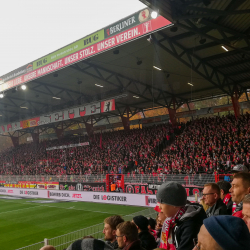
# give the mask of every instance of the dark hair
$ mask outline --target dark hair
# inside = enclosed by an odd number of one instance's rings
[[[117,225],[123,222],[124,222],[124,221],[121,216],[117,215],[112,216],[108,217],[104,220],[104,223],[108,224],[108,226],[109,224],[112,230],[116,230]]]
[[[249,188],[250,186],[250,173],[240,172],[238,173],[236,173],[233,178],[234,179],[242,179],[243,185],[245,188]]]
[[[155,230],[156,222],[156,220],[152,218],[148,218],[149,225],[151,228],[151,229]]]
[[[224,191],[224,194],[228,194],[231,187],[231,184],[229,182],[222,180],[224,181],[220,181],[216,183],[218,185],[220,189]]]
[[[130,221],[126,221],[121,223],[116,227],[117,230],[118,228],[121,234],[122,235],[126,236],[126,237],[128,241],[132,242],[136,240],[138,240],[138,230],[135,224],[136,223],[134,223]]]
[[[215,183],[208,183],[203,186],[205,187],[210,186],[212,190],[216,191],[217,194],[220,195],[220,190],[219,186]]]

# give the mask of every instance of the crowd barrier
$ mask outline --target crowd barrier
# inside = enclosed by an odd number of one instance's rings
[[[77,240],[82,238],[85,236],[90,236],[90,235],[97,239],[103,239],[103,233],[102,233],[104,225],[105,224],[101,223],[85,228],[66,234],[56,237],[49,239],[44,239],[44,241],[40,242],[24,247],[15,250],[39,250],[42,246],[47,245],[52,245],[58,250],[62,250],[66,248],[72,243]],[[123,216],[124,221],[131,221],[134,217],[138,215],[142,215],[146,217],[150,217],[154,218],[156,217],[156,213],[153,208],[148,208],[141,211],[131,214]]]
[[[215,174],[189,174],[191,175],[183,174],[160,174],[156,175],[146,174],[134,174],[132,175],[128,174],[124,174],[124,183],[160,183],[168,181],[176,181],[184,185],[193,185],[202,186],[206,183],[211,182],[215,182]],[[78,182],[82,183],[87,182],[93,183],[97,182],[101,182],[101,183],[106,181],[106,174],[99,174],[97,175],[63,175],[59,176],[53,175],[0,175],[0,184],[2,180],[8,183],[17,183],[20,181],[27,181],[48,182]]]

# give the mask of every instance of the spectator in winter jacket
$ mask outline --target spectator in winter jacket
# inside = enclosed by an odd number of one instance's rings
[[[245,196],[250,193],[250,173],[241,173],[243,172],[235,174],[232,182],[232,186],[230,190],[232,201],[236,203],[236,208],[232,215],[238,217],[243,218],[242,213],[242,202]]]
[[[159,248],[168,249],[189,250],[193,250],[193,239],[196,238],[204,219],[206,218],[206,214],[202,206],[195,204],[186,204],[187,198],[186,190],[182,185],[176,182],[168,182],[162,184],[159,188],[156,196],[159,203],[159,207],[166,217],[167,217],[163,224],[162,228],[160,244]]]
[[[204,224],[202,226],[198,235],[198,240],[195,239],[195,245],[193,250],[204,250],[202,249],[211,250],[250,250],[250,235],[247,227],[241,219],[236,217],[225,215],[220,216],[212,216],[204,220]]]
[[[121,216],[117,215],[116,215],[108,217],[104,221],[104,227],[103,231],[105,242],[106,240],[108,245],[109,244],[113,249],[117,249],[118,248],[118,244],[116,238],[116,229],[117,225],[123,222],[125,222],[124,221]]]
[[[141,242],[142,247],[146,249],[147,250],[152,250],[156,248],[157,246],[157,244],[154,237],[149,231],[148,226],[149,222],[147,218],[141,215],[137,216],[135,216],[132,221],[136,226],[138,230],[138,236]]]
[[[231,195],[229,191],[231,187],[231,184],[227,181],[221,181],[217,182],[218,187],[219,185],[220,191],[220,196],[223,201],[223,202],[227,207],[227,213],[228,215],[232,215],[232,211],[233,203],[231,197]]]
[[[112,250],[112,247],[105,242],[104,241],[92,238],[87,238],[85,239],[77,240],[70,245],[67,249],[68,250]]]
[[[136,226],[133,222],[127,221],[126,222],[120,223],[117,227],[116,236],[119,248],[125,250],[144,250],[146,249],[142,248],[141,243],[138,237],[138,231]]]
[[[220,189],[218,185],[214,183],[208,183],[204,185],[203,193],[204,203],[209,206],[209,210],[208,208],[206,212],[207,216],[207,217],[219,215],[226,215],[227,213],[227,208],[225,204],[223,202],[220,197]]]
[[[249,230],[250,233],[250,194],[249,194],[245,196],[243,200],[243,207],[242,211],[243,219],[247,226]]]

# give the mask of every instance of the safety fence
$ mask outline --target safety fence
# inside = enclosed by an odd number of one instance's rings
[[[66,234],[56,237],[49,239],[44,239],[44,241],[34,244],[21,248],[15,250],[37,250],[41,248],[42,246],[47,245],[53,245],[57,250],[61,250],[65,249],[73,242],[86,236],[92,236],[97,239],[103,239],[103,229],[104,225],[105,224],[101,223],[85,228]],[[131,221],[134,217],[138,215],[142,215],[146,217],[150,217],[154,218],[156,217],[156,213],[153,208],[149,208],[135,213],[123,216],[124,221]]]
[[[124,183],[161,183],[169,181],[176,181],[184,185],[193,185],[202,186],[206,183],[211,182],[215,182],[215,175],[211,174],[192,174],[188,175],[184,174],[161,174],[157,175],[143,174],[134,174],[132,175],[124,174]],[[86,182],[106,182],[106,175],[100,174],[98,175],[65,175],[61,176],[41,175],[0,175],[0,181],[4,181],[7,183],[17,183],[20,181],[26,181],[49,182],[79,182],[77,183]]]

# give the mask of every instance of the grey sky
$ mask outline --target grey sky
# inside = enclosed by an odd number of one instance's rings
[[[5,74],[60,48],[75,41],[104,27],[145,7],[139,0],[47,0],[10,0],[8,1],[1,1],[0,30],[0,76]]]

